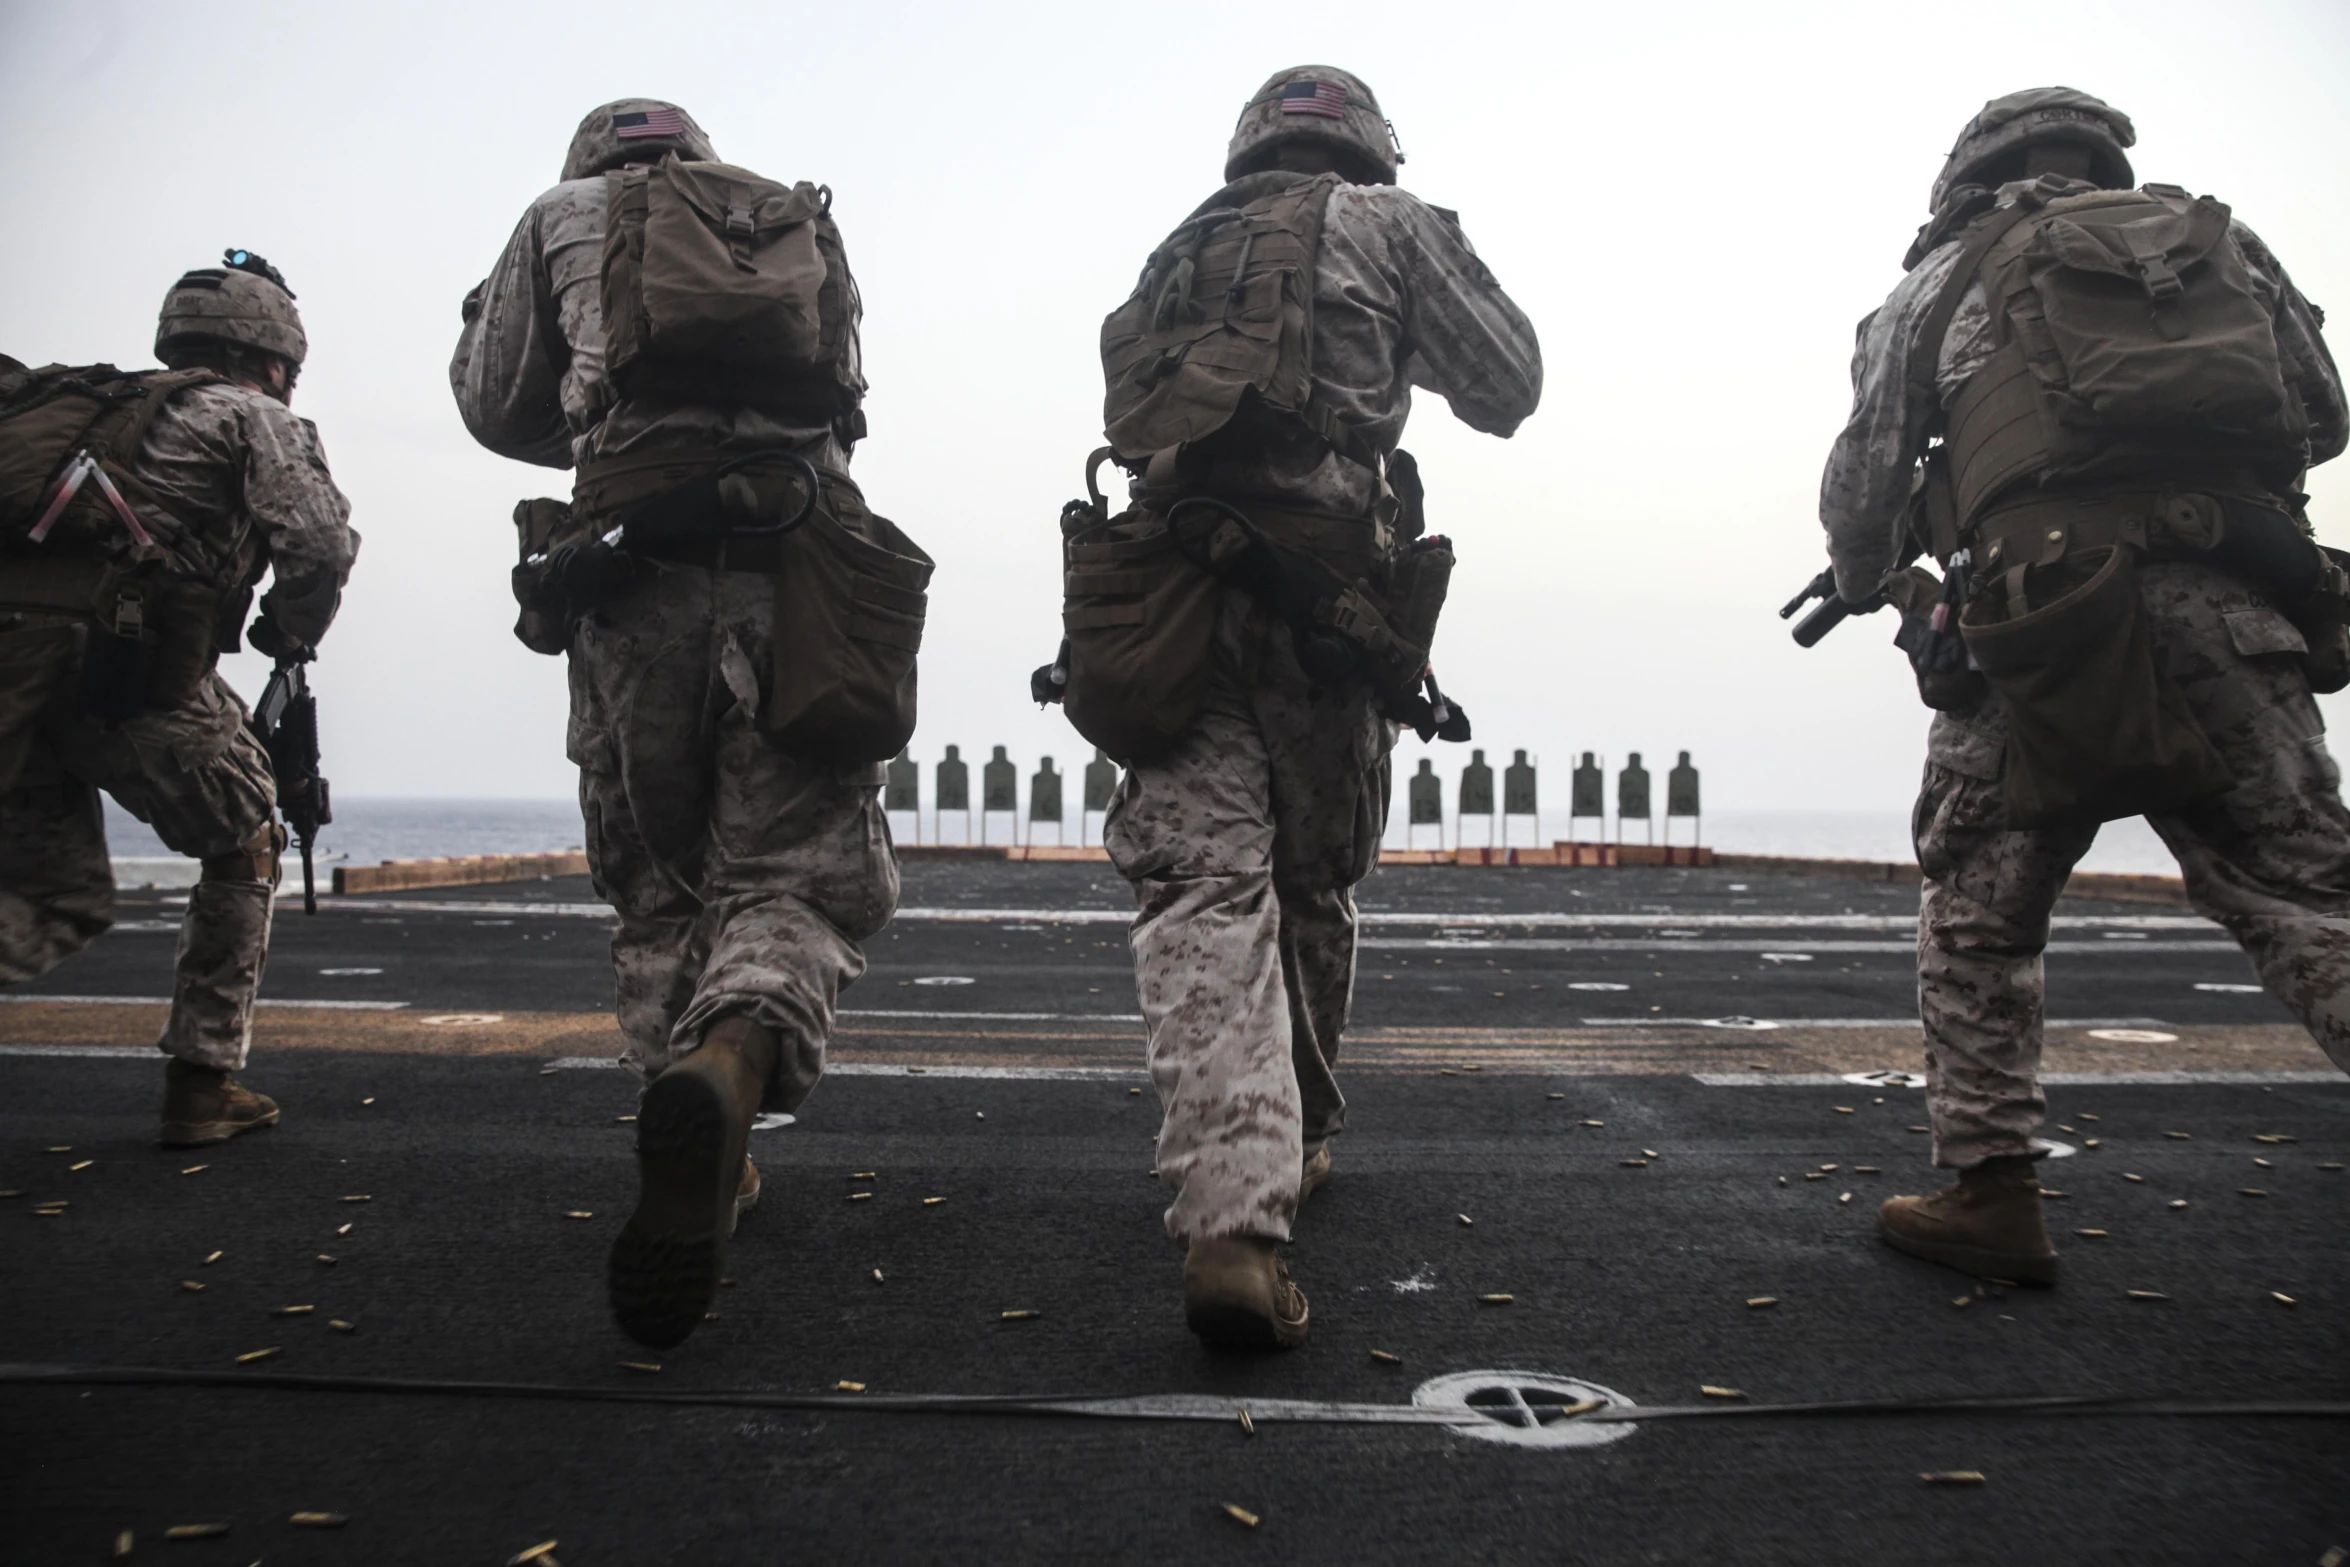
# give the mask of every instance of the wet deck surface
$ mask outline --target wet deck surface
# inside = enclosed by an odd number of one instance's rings
[[[684,1391],[1170,1395],[1404,1405],[1428,1378],[1488,1368],[1578,1378],[1646,1406],[1702,1403],[1701,1384],[1741,1389],[1751,1402],[2058,1393],[2230,1401],[2350,1399],[2350,1171],[2350,1088],[2265,996],[2197,986],[2249,984],[2247,964],[2218,930],[2167,908],[2067,904],[2051,961],[2051,1136],[2076,1151],[2046,1166],[2067,1277],[2056,1291],[1989,1292],[1871,1240],[1875,1201],[1927,1183],[1920,1093],[1840,1074],[1915,1068],[1909,889],[1678,871],[1386,870],[1364,889],[1367,940],[1338,1177],[1303,1214],[1291,1261],[1315,1308],[1309,1347],[1263,1363],[1209,1358],[1180,1327],[1177,1256],[1161,1235],[1120,884],[1103,867],[909,864],[906,907],[845,1002],[835,1072],[794,1124],[754,1135],[768,1195],[733,1249],[718,1315],[680,1349],[652,1356],[614,1331],[601,1305],[601,1259],[631,1195],[629,1074],[587,1066],[611,1055],[607,928],[583,882],[355,898],[281,923],[249,1079],[285,1103],[285,1125],[223,1148],[178,1154],[149,1145],[158,1084],[148,1039],[168,983],[174,907],[125,904],[123,928],[0,1010],[0,1208],[11,1361],[235,1370],[236,1355],[277,1347],[250,1371]],[[147,1556],[187,1562],[496,1562],[550,1537],[564,1563],[870,1560],[2309,1562],[2350,1536],[2350,1422],[2312,1418],[1904,1414],[1658,1421],[1604,1446],[1529,1451],[1415,1425],[1151,1420],[649,1406],[279,1390],[0,1386],[0,1559],[97,1561],[124,1528]],[[168,1525],[226,1521],[225,1538],[165,1545]],[[302,1510],[348,1514],[340,1531],[293,1530]],[[1927,1486],[1920,1473],[1981,1470],[1982,1486]]]

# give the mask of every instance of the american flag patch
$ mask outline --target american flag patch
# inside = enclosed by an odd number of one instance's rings
[[[683,136],[685,129],[680,111],[673,108],[614,114],[613,126],[616,136],[621,139]]]
[[[1343,85],[1323,82],[1301,81],[1285,84],[1280,91],[1280,105],[1282,114],[1303,114],[1336,119],[1343,118],[1348,100],[1347,90]]]

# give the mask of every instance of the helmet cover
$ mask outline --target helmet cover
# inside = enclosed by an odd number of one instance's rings
[[[2023,90],[1989,101],[1961,132],[1933,186],[1929,210],[1940,211],[1953,190],[1964,184],[1981,184],[1992,166],[2011,152],[2046,142],[2071,142],[2088,146],[2094,155],[2093,175],[2098,184],[2115,190],[2133,187],[2136,179],[2125,150],[2136,142],[2134,128],[2128,116],[2094,96],[2062,86]]]
[[[687,110],[665,101],[639,97],[621,99],[599,106],[582,119],[570,144],[560,178],[567,183],[672,152],[684,161],[718,161],[711,142]]]
[[[1230,141],[1224,175],[1228,182],[1269,167],[1283,146],[1317,144],[1344,154],[1367,176],[1366,183],[1392,184],[1403,157],[1373,92],[1360,78],[1334,67],[1306,65],[1274,73],[1243,108]]]
[[[232,248],[224,253],[224,267],[190,270],[171,287],[160,310],[155,345],[157,357],[168,361],[173,343],[187,338],[205,338],[243,345],[281,356],[298,367],[306,360],[307,340],[291,292],[278,270],[252,252]]]

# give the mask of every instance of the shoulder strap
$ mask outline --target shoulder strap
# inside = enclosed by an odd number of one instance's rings
[[[153,422],[165,403],[178,392],[197,385],[227,382],[227,378],[214,370],[198,368],[176,371],[146,373],[137,377],[145,393],[131,418],[107,445],[108,449],[92,454],[119,467],[134,463],[143,447]]]
[[[1929,392],[1934,386],[1943,340],[1969,285],[1993,247],[2021,223],[2036,214],[2044,202],[2035,190],[2027,190],[2011,205],[1993,212],[1967,240],[1934,304],[1921,325],[1910,355],[1910,374],[1913,385]]]

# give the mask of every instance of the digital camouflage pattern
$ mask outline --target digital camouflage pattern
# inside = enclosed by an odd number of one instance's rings
[[[465,302],[463,330],[450,367],[451,387],[469,432],[486,448],[511,458],[558,469],[647,450],[724,452],[791,447],[819,467],[846,474],[848,461],[828,424],[801,425],[754,409],[683,405],[614,395],[605,371],[606,332],[602,312],[602,261],[607,229],[607,180],[599,175],[568,179],[539,196],[527,210],[490,275]],[[860,374],[853,310],[846,369]]]
[[[348,522],[351,508],[330,474],[315,425],[265,393],[235,384],[211,383],[179,392],[159,411],[134,469],[172,521],[182,524],[181,550],[211,582],[232,587],[251,561],[267,562],[274,578],[261,603],[284,632],[314,648],[333,622],[361,539]]]
[[[703,1030],[726,1015],[746,1016],[778,1035],[780,1063],[766,1108],[795,1110],[820,1078],[838,991],[864,972],[859,943],[877,932],[895,910],[899,879],[879,796],[885,768],[830,769],[803,764],[772,746],[758,726],[773,625],[775,586],[765,575],[666,564],[578,629],[570,649],[569,756],[578,766],[589,863],[597,889],[621,917],[613,943],[620,1023],[630,1063],[649,1077],[699,1044]]]
[[[2340,799],[2340,777],[2298,657],[2303,640],[2287,619],[2234,578],[2200,564],[2143,566],[2139,583],[2158,666],[2174,681],[2239,782],[2229,793],[2149,822],[2178,860],[2192,906],[2227,929],[2244,947],[2262,984],[2289,1006],[2335,1063],[2350,1071],[2350,815]],[[2006,726],[1996,698],[1972,718],[1936,715],[1915,823],[1916,850],[1924,878],[1919,931],[1919,1001],[1927,1042],[1930,1108],[1937,1163],[1963,1169],[1990,1157],[2028,1153],[2046,1108],[2038,1083],[2044,992],[2043,955],[2053,906],[2072,868],[2093,843],[2096,829],[2006,831],[2000,781]]]
[[[1345,1106],[1334,1069],[1352,998],[1357,924],[1351,889],[1373,866],[1386,817],[1394,727],[1377,715],[1366,692],[1316,689],[1297,665],[1288,627],[1238,589],[1226,589],[1202,718],[1168,755],[1125,771],[1104,824],[1104,846],[1139,900],[1130,938],[1148,1036],[1148,1066],[1165,1115],[1157,1144],[1160,1178],[1179,1190],[1164,1216],[1168,1235],[1182,1242],[1230,1235],[1286,1240],[1296,1207],[1302,1159],[1344,1128]]]
[[[1543,368],[1534,328],[1480,260],[1454,217],[1393,186],[1340,185],[1329,198],[1315,271],[1312,348],[1313,400],[1384,453],[1394,450],[1406,425],[1414,386],[1445,397],[1454,414],[1474,429],[1507,438],[1540,401]],[[1202,488],[1231,500],[1255,498],[1340,516],[1368,515],[1377,481],[1365,468],[1336,454],[1325,441],[1300,427],[1293,439],[1208,468]]]
[[[0,799],[0,985],[24,983],[48,972],[112,926],[114,891],[99,797],[101,789],[151,827],[172,851],[200,859],[236,854],[268,829],[275,803],[269,760],[245,726],[245,709],[216,674],[182,707],[108,725],[54,701],[38,723],[24,773]],[[253,1006],[266,958],[274,883],[205,878],[193,889],[182,921],[170,1013],[158,1045],[167,1054],[205,1066],[235,1071],[246,1062]]]

